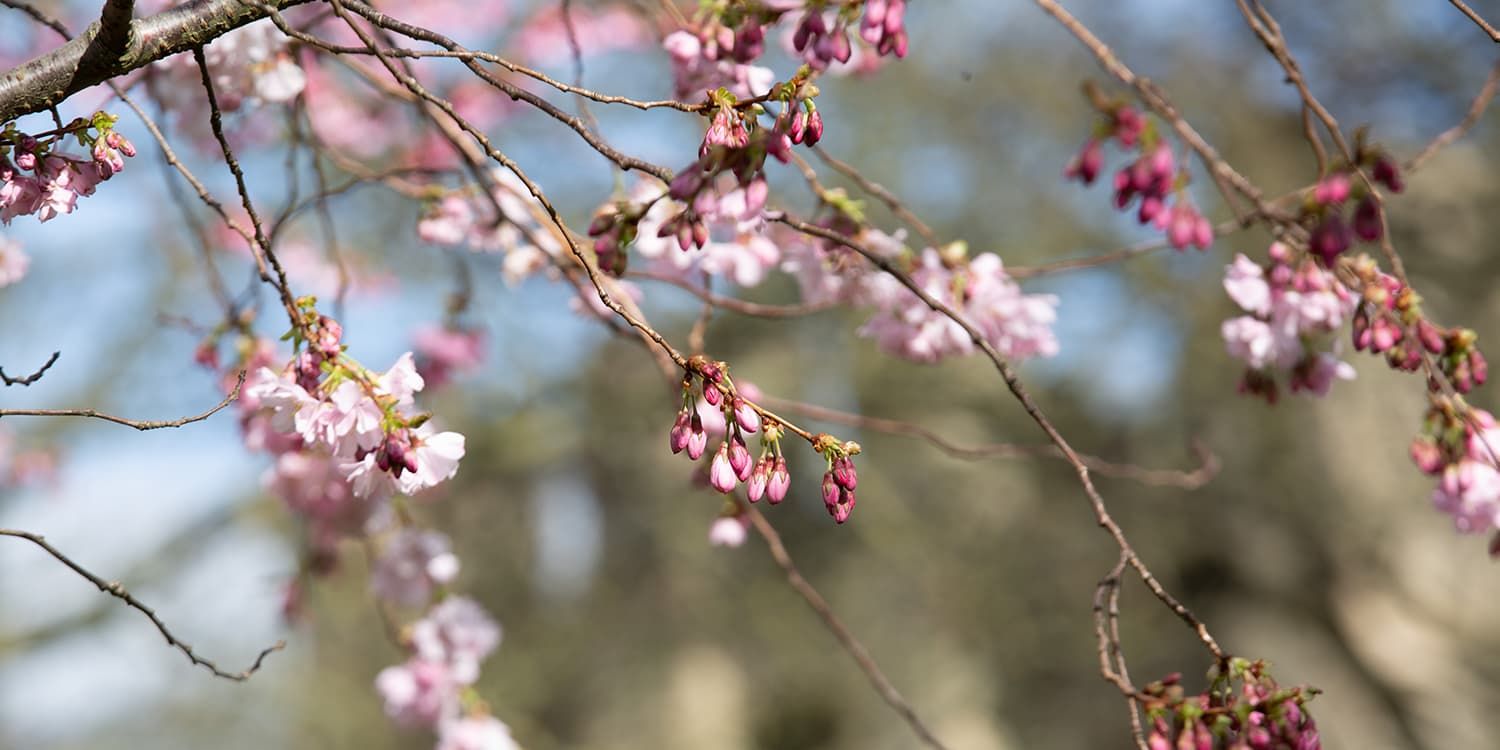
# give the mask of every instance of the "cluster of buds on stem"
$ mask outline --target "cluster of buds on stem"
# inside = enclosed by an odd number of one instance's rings
[[[1306,711],[1306,704],[1320,691],[1304,687],[1282,688],[1270,677],[1265,662],[1233,658],[1227,664],[1227,669],[1215,676],[1209,689],[1201,694],[1187,695],[1181,684],[1181,676],[1175,673],[1144,688],[1144,702],[1149,729],[1147,745],[1151,750],[1320,750],[1321,742],[1314,720]]]
[[[1355,349],[1384,355],[1391,368],[1413,372],[1421,368],[1425,354],[1432,357],[1437,368],[1459,393],[1467,393],[1486,382],[1488,371],[1487,361],[1477,346],[1477,335],[1472,329],[1440,327],[1426,318],[1421,307],[1421,298],[1413,289],[1379,270],[1374,260],[1363,254],[1350,265],[1363,285],[1363,294],[1353,317],[1352,335]],[[1440,382],[1430,381],[1429,388],[1434,391],[1442,389]]]
[[[826,509],[839,525],[847,521],[856,504],[857,472],[851,456],[861,453],[861,445],[852,441],[840,441],[829,434],[820,434],[814,438],[813,445],[815,451],[823,455],[828,463],[822,482],[822,496]]]
[[[1091,86],[1086,90],[1101,115],[1092,135],[1064,169],[1064,176],[1089,185],[1097,178],[1104,166],[1103,143],[1112,139],[1123,149],[1136,152],[1136,159],[1117,172],[1114,178],[1114,203],[1117,209],[1126,210],[1139,198],[1136,214],[1140,224],[1151,224],[1165,232],[1171,245],[1180,251],[1190,246],[1205,249],[1213,242],[1213,227],[1184,193],[1189,178],[1186,171],[1179,169],[1172,149],[1155,125],[1130,106],[1116,101],[1106,101],[1101,93]]]
[[[628,263],[627,248],[636,238],[641,220],[650,205],[638,206],[627,201],[605,204],[595,216],[588,228],[588,235],[594,238],[594,249],[598,269],[617,278],[624,276]],[[688,242],[682,246],[685,251],[693,242],[693,230],[689,228]]]
[[[1391,158],[1382,151],[1366,146],[1362,130],[1357,135],[1355,162],[1338,166],[1306,193],[1302,206],[1301,221],[1309,229],[1309,250],[1323,261],[1325,266],[1332,268],[1340,255],[1349,250],[1355,239],[1376,243],[1383,237],[1384,229],[1380,205],[1363,180],[1356,177],[1359,169],[1367,169],[1371,180],[1396,193],[1402,192],[1404,185],[1399,169]],[[1352,213],[1347,207],[1353,204]]]
[[[1432,392],[1429,396],[1429,408],[1421,431],[1410,446],[1410,455],[1420,470],[1438,480],[1431,499],[1435,507],[1453,517],[1455,528],[1462,533],[1482,533],[1500,528],[1500,433],[1493,416],[1486,411],[1469,407],[1461,397]],[[1490,543],[1490,555],[1500,557],[1500,532],[1496,532]]]
[[[97,112],[89,119],[78,118],[56,130],[34,135],[19,132],[12,121],[0,133],[0,221],[8,225],[16,216],[35,215],[43,222],[74,211],[78,197],[93,195],[97,185],[123,170],[125,157],[132,157],[137,153],[130,141],[114,129],[117,118],[104,112]],[[55,148],[70,136],[91,153],[88,158],[75,158],[58,153]]]

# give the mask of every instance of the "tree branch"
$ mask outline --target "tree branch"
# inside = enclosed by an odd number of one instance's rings
[[[0,75],[0,123],[56,106],[77,92],[178,53],[200,47],[230,31],[265,17],[265,11],[236,0],[198,0],[143,19],[129,20],[130,2],[108,0],[100,21],[91,24],[81,35],[51,52],[35,58]],[[309,0],[277,0],[268,4],[280,9],[301,4]]]
[[[154,611],[132,595],[118,582],[107,581],[86,569],[49,543],[41,535],[19,530],[0,528],[0,535],[16,537],[30,541],[104,592],[121,600],[147,617],[170,645],[185,654],[193,664],[203,667],[219,677],[239,682],[243,682],[260,669],[266,656],[285,647],[285,641],[280,641],[262,650],[249,668],[238,672],[228,672],[218,667],[215,663],[196,654],[190,645],[184,642],[172,633]]]
[[[51,356],[41,367],[31,374],[23,377],[17,377],[7,376],[4,372],[3,367],[0,367],[0,381],[6,386],[18,385],[29,386],[41,378],[52,366],[57,361],[60,356],[60,351],[55,351]]]
[[[203,421],[225,408],[238,397],[247,372],[241,370],[234,388],[218,404],[203,413],[172,420],[153,421],[133,420],[99,412],[93,409],[0,409],[0,418],[18,416],[71,416],[95,418],[133,428],[139,431],[147,431],[156,429],[181,427],[188,424]]]

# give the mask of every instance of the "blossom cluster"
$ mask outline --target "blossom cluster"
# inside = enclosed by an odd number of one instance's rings
[[[375,687],[383,699],[386,715],[403,727],[429,729],[438,735],[436,750],[513,750],[518,747],[505,724],[490,714],[471,688],[480,675],[480,664],[500,643],[502,630],[477,602],[463,596],[447,596],[432,606],[420,619],[403,629],[401,638],[409,653],[406,662],[383,669],[375,678]],[[434,566],[447,566],[449,555],[420,540],[396,552],[416,580],[424,580]],[[402,532],[427,535],[432,532]]]
[[[1340,169],[1322,178],[1305,196],[1301,220],[1309,226],[1309,250],[1331,269],[1342,254],[1349,250],[1355,238],[1368,242],[1380,241],[1384,231],[1379,205],[1374,195],[1365,189],[1363,181],[1355,179],[1353,169]],[[1369,168],[1372,180],[1398,194],[1405,188],[1399,169],[1391,159],[1381,152],[1368,150],[1361,142],[1357,151],[1358,163]],[[1351,213],[1346,210],[1352,201],[1355,205]]]
[[[1337,343],[1332,336],[1353,313],[1358,300],[1331,272],[1323,269],[1310,258],[1295,259],[1291,250],[1282,243],[1273,243],[1268,252],[1270,263],[1266,268],[1239,254],[1226,269],[1223,285],[1230,298],[1248,314],[1224,321],[1220,329],[1230,355],[1248,365],[1240,386],[1241,392],[1259,395],[1274,403],[1279,395],[1281,380],[1285,380],[1293,393],[1302,392],[1320,396],[1326,395],[1335,379],[1353,379],[1353,367],[1338,358]]]
[[[1469,407],[1458,397],[1452,398],[1438,395],[1433,398],[1421,432],[1412,442],[1409,453],[1421,471],[1438,479],[1431,500],[1437,509],[1452,516],[1457,530],[1463,533],[1483,533],[1500,529],[1500,457],[1500,430],[1493,415],[1485,410]],[[1491,555],[1500,554],[1500,530],[1491,545]]]
[[[1410,288],[1394,277],[1382,272],[1368,255],[1361,255],[1350,263],[1350,270],[1361,281],[1364,290],[1354,314],[1352,330],[1354,347],[1358,350],[1384,355],[1391,368],[1413,372],[1421,368],[1426,357],[1431,357],[1433,363],[1457,392],[1466,393],[1487,381],[1488,364],[1477,345],[1477,334],[1471,329],[1441,327],[1429,320],[1422,311],[1420,297]],[[1441,390],[1434,381],[1431,389]]]
[[[289,39],[267,18],[225,33],[204,48],[204,56],[220,109],[230,113],[251,105],[284,103],[293,100],[307,86],[307,76],[292,54]],[[153,90],[168,110],[188,119],[192,113],[205,112],[206,103],[200,80],[201,74],[193,57],[185,54],[170,57],[155,64],[152,72],[162,80]]]
[[[448,193],[429,205],[417,225],[418,237],[426,243],[448,246],[464,246],[478,252],[505,252],[504,265],[505,277],[514,282],[548,265],[563,249],[555,236],[543,229],[534,210],[536,201],[522,182],[510,170],[496,169],[490,173],[489,195],[476,195],[457,191]]]
[[[1179,251],[1191,246],[1203,250],[1213,243],[1213,226],[1198,210],[1185,193],[1188,177],[1186,171],[1179,168],[1172,148],[1158,132],[1154,123],[1128,105],[1113,103],[1104,109],[1103,115],[1093,134],[1065,168],[1064,175],[1088,185],[1096,179],[1104,166],[1103,144],[1112,139],[1120,148],[1136,151],[1136,158],[1116,173],[1113,182],[1115,207],[1126,211],[1136,199],[1140,199],[1136,214],[1140,224],[1150,224],[1165,232],[1169,243]]]
[[[885,248],[893,260],[909,267],[909,278],[927,294],[948,306],[982,334],[983,340],[1008,359],[1055,356],[1059,348],[1050,326],[1055,322],[1058,299],[1053,295],[1024,293],[1006,273],[1001,258],[993,253],[982,253],[970,258],[963,243],[953,243],[940,250],[929,247],[914,255],[897,241],[874,244],[875,249]],[[875,307],[876,313],[858,332],[873,339],[886,352],[919,362],[935,362],[945,357],[970,355],[976,348],[974,340],[957,322],[935,309],[888,274],[868,276],[861,288],[863,302]]]
[[[1313,718],[1306,710],[1307,703],[1319,692],[1315,689],[1303,687],[1283,688],[1270,675],[1264,662],[1232,658],[1206,692],[1188,696],[1181,685],[1181,675],[1174,674],[1143,688],[1148,731],[1147,747],[1153,750],[1319,750],[1322,740]]]
[[[124,158],[137,154],[134,145],[114,128],[116,117],[97,111],[90,120],[79,118],[56,130],[34,136],[18,132],[14,123],[8,124],[0,135],[0,222],[8,224],[17,216],[34,215],[42,222],[74,212],[78,198],[92,195],[100,182],[107,180],[124,169]],[[25,271],[24,255],[0,263],[0,285],[14,281]],[[67,137],[73,137],[91,153],[88,157],[68,156],[56,150]]]

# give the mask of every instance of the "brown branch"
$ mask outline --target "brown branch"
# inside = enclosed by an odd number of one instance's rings
[[[60,356],[60,351],[54,351],[48,360],[38,369],[31,374],[23,377],[17,377],[7,376],[4,372],[3,367],[0,367],[0,379],[6,387],[16,385],[29,386],[38,380],[50,369]]]
[[[244,174],[223,131],[222,122],[222,113],[218,104],[215,89],[203,50],[200,46],[192,51],[209,106],[209,120],[212,132],[220,148],[225,161],[233,176],[243,206],[249,218],[253,231],[252,251],[261,280],[275,289],[293,327],[303,328],[303,319],[291,292],[286,273],[269,242],[250,196]],[[273,269],[276,277],[270,276]]]
[[[965,460],[979,460],[993,458],[1067,458],[1055,445],[1027,445],[1007,443],[984,444],[975,446],[960,445],[921,425],[897,420],[860,415],[802,402],[763,395],[762,402],[779,410],[788,411],[824,421],[885,433],[913,437],[924,440],[948,455]],[[1200,443],[1194,440],[1193,447],[1200,465],[1191,471],[1167,469],[1151,469],[1130,464],[1112,462],[1086,454],[1078,454],[1086,466],[1102,476],[1129,479],[1148,485],[1173,486],[1188,490],[1197,489],[1213,479],[1221,468],[1218,457]]]
[[[1482,17],[1477,12],[1473,10],[1462,0],[1450,0],[1451,4],[1472,21],[1496,42],[1500,42],[1500,30],[1492,26]]]
[[[130,22],[126,48],[117,54],[112,48],[110,36],[100,41],[101,22],[92,23],[82,34],[51,52],[35,58],[0,75],[0,124],[27,114],[46,111],[82,90],[149,65],[168,56],[200,47],[230,31],[265,17],[265,12],[236,0],[199,0],[193,3],[174,7],[152,16]],[[308,0],[275,0],[270,6],[285,8],[304,3]],[[124,5],[111,0],[111,6]]]
[[[146,431],[167,428],[177,428],[189,424],[203,421],[225,408],[238,398],[246,376],[246,371],[240,371],[235,386],[219,403],[206,411],[196,415],[170,420],[156,421],[134,420],[103,413],[93,409],[0,409],[0,418],[20,416],[65,417],[75,417],[94,418],[133,428],[139,431]]]
[[[1119,627],[1119,599],[1122,581],[1121,577],[1129,563],[1127,556],[1123,552],[1118,562],[1097,585],[1093,602],[1093,611],[1101,676],[1120,690],[1127,700],[1131,719],[1132,737],[1139,750],[1149,750],[1140,717],[1139,702],[1142,695],[1130,680],[1121,642]]]
[[[261,651],[250,667],[239,672],[229,672],[222,669],[213,662],[198,655],[191,646],[172,633],[155,612],[127,591],[121,583],[107,581],[86,569],[49,543],[41,535],[19,530],[0,528],[0,535],[24,539],[33,543],[105,593],[121,600],[128,606],[139,611],[147,617],[170,646],[180,651],[195,665],[202,666],[216,676],[242,683],[260,669],[264,660],[270,653],[282,650],[285,646],[285,641],[279,641]]]
[[[760,511],[752,505],[742,504],[746,514],[759,535],[766,541],[772,558],[785,573],[789,584],[810,606],[841,645],[851,656],[879,695],[896,713],[902,717],[922,742],[930,747],[942,750],[946,747],[919,718],[912,707],[883,673],[868,651],[836,615],[828,603],[819,593],[799,572],[778,533]]]
[[[1478,123],[1495,96],[1500,83],[1500,60],[1492,67],[1484,84],[1473,99],[1465,116],[1460,122],[1439,134],[1419,152],[1403,165],[1403,171],[1410,172],[1417,170],[1441,149],[1451,144],[1463,136]]]

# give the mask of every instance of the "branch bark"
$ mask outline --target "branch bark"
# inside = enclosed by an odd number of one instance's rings
[[[170,56],[208,43],[228,32],[267,16],[265,10],[234,0],[198,0],[143,19],[129,20],[132,3],[109,0],[99,20],[92,24],[81,35],[52,51],[11,69],[0,76],[0,124],[24,115],[45,111],[78,92]],[[279,9],[302,4],[309,0],[276,0],[267,4]]]

